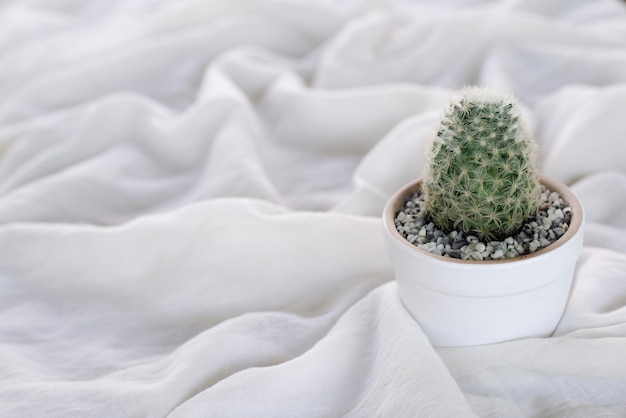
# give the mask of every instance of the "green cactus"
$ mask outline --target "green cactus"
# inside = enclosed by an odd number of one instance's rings
[[[432,147],[429,165],[423,186],[426,213],[441,229],[449,231],[455,229],[487,239],[501,238],[515,232],[531,217],[536,216],[540,203],[540,186],[536,173],[534,153],[535,145],[527,129],[522,122],[514,99],[490,90],[466,86],[458,100],[452,101],[443,116]]]

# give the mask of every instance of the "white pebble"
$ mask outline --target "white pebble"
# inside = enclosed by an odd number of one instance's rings
[[[554,192],[552,192],[549,197],[549,201],[552,202],[557,202],[559,201],[559,197],[558,193]]]
[[[530,242],[529,247],[529,251],[532,252],[536,251],[539,248],[540,244],[537,240],[534,240]]]
[[[472,259],[477,260],[483,260],[483,257],[481,253],[477,251],[475,251],[470,254],[470,255]]]
[[[534,252],[549,245],[565,233],[569,226],[568,222],[571,215],[571,208],[559,197],[558,193],[552,193],[542,186],[542,199],[544,204],[548,203],[537,217],[524,225],[523,232],[505,238],[501,241],[488,241],[481,242],[477,236],[464,234],[457,231],[452,231],[447,234],[439,230],[434,224],[424,222],[423,203],[420,197],[416,196],[411,197],[412,201],[407,201],[404,208],[396,215],[395,222],[396,228],[411,243],[431,253],[476,260],[513,258],[530,252]],[[460,249],[453,249],[457,244],[463,244]]]
[[[511,251],[507,251],[506,256],[508,258],[514,258],[518,256],[520,254],[515,250],[509,250]]]

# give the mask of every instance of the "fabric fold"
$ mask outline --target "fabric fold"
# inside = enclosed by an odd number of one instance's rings
[[[626,416],[624,342],[626,337],[625,206],[626,4],[620,0],[575,1],[389,0],[218,0],[6,1],[0,7],[0,411],[9,417],[68,416],[154,417],[235,416],[274,417],[465,417]],[[388,198],[402,185],[421,176],[442,107],[457,90],[468,83],[503,88],[518,97],[538,144],[540,172],[570,185],[584,204],[587,222],[585,240],[566,311],[553,337],[482,346],[435,349],[401,303],[384,245],[380,217]]]

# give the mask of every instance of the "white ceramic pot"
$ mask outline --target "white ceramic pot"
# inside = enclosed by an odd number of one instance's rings
[[[444,347],[487,344],[528,337],[545,337],[551,335],[560,321],[568,299],[576,262],[582,248],[584,215],[583,208],[576,196],[564,185],[556,181],[542,177],[541,182],[550,190],[557,191],[572,209],[570,226],[561,238],[547,247],[530,254],[507,260],[475,261],[454,259],[429,253],[409,243],[395,228],[394,219],[409,193],[420,190],[421,179],[409,184],[394,194],[384,209],[383,218],[387,251],[391,261],[402,302],[419,324],[434,346]]]

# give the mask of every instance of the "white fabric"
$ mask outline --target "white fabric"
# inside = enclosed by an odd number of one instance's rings
[[[433,417],[626,416],[626,30],[626,3],[616,0],[405,1],[381,0],[155,0],[9,0],[0,4],[0,416],[13,417],[283,417]],[[380,211],[392,191],[423,172],[426,148],[442,105],[454,91],[469,83],[508,88],[522,100],[540,146],[542,171],[573,186],[587,210],[586,239],[567,310],[554,336],[469,348],[434,349],[401,304],[382,242]]]

